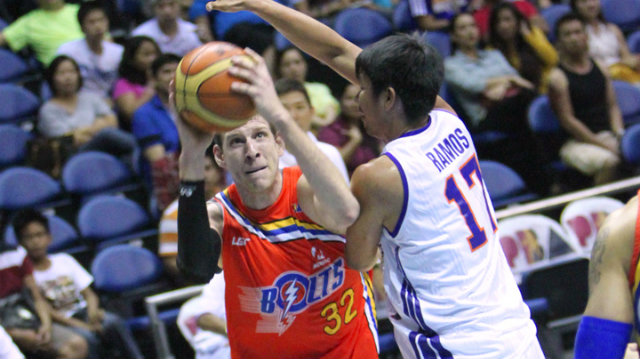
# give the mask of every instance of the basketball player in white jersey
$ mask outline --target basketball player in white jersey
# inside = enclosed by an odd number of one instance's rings
[[[437,96],[443,77],[442,60],[434,49],[407,35],[393,35],[362,50],[319,22],[270,0],[218,0],[207,4],[209,10],[233,11],[250,10],[269,22],[292,42],[361,87],[359,100],[367,132],[387,143],[382,156],[357,169],[352,178],[352,189],[361,204],[360,216],[347,233],[346,259],[351,268],[365,270],[374,266],[376,250],[381,243],[384,256],[385,287],[394,312],[391,316],[397,341],[405,358],[544,358],[535,334],[536,330],[499,245],[493,208],[483,182],[471,136],[462,122],[445,102]]]

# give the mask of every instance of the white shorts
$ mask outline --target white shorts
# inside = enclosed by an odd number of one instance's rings
[[[228,339],[224,336],[197,327],[196,323],[198,317],[208,312],[207,307],[207,300],[200,295],[189,300],[182,305],[177,321],[178,326],[182,334],[192,347],[196,354],[195,359],[227,359],[231,357]]]
[[[12,340],[11,338],[1,325],[0,327],[0,358],[7,359],[24,359],[24,356]]]

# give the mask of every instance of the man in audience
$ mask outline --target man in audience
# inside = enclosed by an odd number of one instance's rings
[[[276,91],[282,104],[302,130],[307,133],[312,140],[318,147],[331,161],[338,169],[345,179],[349,184],[349,177],[347,171],[346,166],[338,149],[332,145],[324,142],[318,141],[316,137],[311,131],[311,127],[314,116],[314,109],[311,105],[309,97],[304,85],[296,80],[286,78],[282,78],[275,83]],[[290,152],[286,151],[280,158],[279,166],[281,168],[298,165],[296,159]]]
[[[132,131],[137,140],[142,152],[141,161],[141,169],[142,175],[147,185],[153,191],[153,200],[159,210],[163,210],[177,197],[178,187],[177,156],[179,152],[180,144],[178,133],[175,123],[175,113],[169,109],[169,91],[170,81],[174,78],[176,69],[181,58],[173,54],[162,54],[152,62],[151,71],[156,93],[153,98],[134,112],[132,123]]]
[[[551,106],[567,135],[567,139],[560,149],[560,158],[568,165],[593,178],[596,185],[606,183],[616,179],[618,167],[620,163],[620,139],[624,132],[624,127],[622,117],[607,69],[590,58],[588,50],[588,41],[585,26],[577,15],[567,14],[558,20],[555,30],[559,55],[559,66],[551,71],[549,83],[549,97]]]
[[[178,200],[176,200],[167,207],[163,214],[159,224],[159,255],[162,259],[166,271],[171,276],[175,283],[181,285],[185,284],[183,276],[177,266],[176,260],[177,256],[178,230],[177,220],[178,216]],[[226,187],[225,171],[216,164],[211,145],[205,153],[205,170],[204,185],[205,197],[208,201],[217,193]]]
[[[34,266],[23,248],[11,249],[0,243],[0,274],[0,306],[4,315],[0,319],[0,324],[23,352],[29,355],[39,355],[46,358],[86,358],[88,351],[87,342],[68,328],[58,324],[52,324],[50,311],[34,280]],[[33,303],[33,308],[28,304],[31,299]],[[32,233],[28,237],[38,237]],[[13,311],[14,315],[8,314]]]
[[[145,35],[154,39],[163,53],[173,53],[182,56],[202,44],[198,37],[196,25],[180,18],[180,5],[178,0],[151,0],[155,17],[145,22],[132,31],[132,36]]]
[[[37,59],[44,65],[48,65],[54,57],[59,46],[69,41],[84,37],[77,19],[78,5],[74,4],[65,4],[64,0],[38,0],[39,8],[20,17],[0,32],[0,46],[8,45],[14,51],[19,51],[29,45],[33,50]]]
[[[19,212],[13,220],[13,226],[16,237],[21,245],[25,248],[34,268],[33,277],[38,288],[51,307],[51,317],[53,321],[64,325],[86,339],[91,345],[90,351],[91,357],[97,357],[98,338],[103,338],[102,344],[123,353],[127,358],[141,358],[142,355],[131,333],[122,320],[117,315],[104,311],[99,305],[99,299],[90,287],[93,280],[92,276],[72,257],[66,253],[48,254],[47,250],[52,241],[48,219],[38,211],[29,209]]]
[[[109,20],[105,9],[99,1],[86,1],[81,4],[77,17],[85,38],[68,42],[60,46],[57,52],[71,57],[76,61],[80,68],[83,80],[83,90],[90,91],[106,99],[110,99],[110,93],[118,75],[118,67],[122,57],[123,49],[121,45],[104,40],[109,31]]]

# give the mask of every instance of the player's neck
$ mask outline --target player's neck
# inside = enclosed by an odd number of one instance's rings
[[[283,188],[283,177],[281,172],[279,172],[276,177],[272,185],[266,189],[259,191],[254,191],[248,188],[244,188],[241,186],[236,186],[236,187],[244,205],[248,208],[256,210],[262,210],[274,204],[277,200]]]
[[[427,115],[426,117],[410,123],[405,120],[403,121],[392,121],[391,124],[399,124],[389,132],[392,135],[384,142],[389,142],[401,137],[407,133],[420,129],[426,126],[430,122],[430,117]]]

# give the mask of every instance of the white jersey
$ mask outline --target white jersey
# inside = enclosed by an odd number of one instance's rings
[[[543,358],[528,307],[524,303],[499,243],[493,208],[481,176],[474,146],[469,133],[461,120],[449,112],[434,109],[430,114],[430,123],[422,129],[412,131],[387,144],[383,153],[395,163],[402,177],[404,189],[404,205],[396,227],[383,230],[381,244],[384,256],[385,288],[392,307],[390,316],[395,328],[396,339],[405,358]]]

